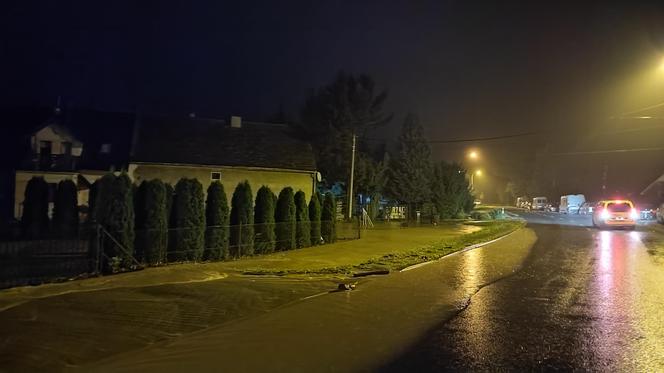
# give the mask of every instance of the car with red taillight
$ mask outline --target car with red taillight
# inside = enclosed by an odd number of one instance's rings
[[[592,220],[594,227],[605,228],[611,228],[611,227],[632,229],[635,227],[636,223],[639,218],[639,214],[633,203],[629,200],[617,200],[606,200],[598,202],[593,212]]]

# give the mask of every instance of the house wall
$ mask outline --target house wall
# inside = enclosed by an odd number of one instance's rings
[[[254,168],[232,167],[197,166],[163,165],[153,164],[130,164],[128,174],[137,184],[145,180],[160,179],[174,186],[178,180],[184,177],[189,178],[197,178],[206,191],[212,181],[211,172],[221,172],[221,180],[230,205],[233,192],[238,183],[248,179],[255,197],[257,190],[263,185],[267,185],[277,196],[284,187],[292,187],[295,192],[302,190],[305,194],[308,202],[315,187],[315,171],[300,171]]]
[[[22,210],[26,187],[29,180],[33,177],[43,177],[48,184],[56,184],[63,180],[70,179],[76,184],[77,182],[77,173],[54,172],[28,171],[17,171],[15,178],[14,207],[14,216],[16,219],[20,219],[22,215]],[[49,203],[49,216],[52,216],[53,203]]]

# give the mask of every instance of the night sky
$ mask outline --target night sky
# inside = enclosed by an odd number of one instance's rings
[[[575,140],[604,125],[616,115],[664,101],[664,71],[658,80],[649,78],[664,57],[664,6],[655,2],[562,2],[384,1],[122,1],[104,2],[78,1],[4,1],[0,17],[2,61],[0,92],[3,105],[53,105],[59,95],[67,106],[108,110],[184,114],[194,111],[201,115],[223,117],[233,114],[256,120],[264,119],[282,107],[295,119],[307,90],[329,82],[339,70],[368,73],[391,94],[386,108],[396,115],[388,130],[375,135],[386,139],[395,136],[404,115],[410,110],[418,113],[430,139],[450,139],[494,136],[533,131],[544,133],[538,137],[510,141],[432,146],[436,158],[458,158],[469,145],[485,149],[485,166],[506,177],[510,170],[506,163],[528,155],[543,142],[560,141],[570,150],[578,150],[579,144],[567,141],[569,130],[578,131]],[[651,171],[644,171],[643,179],[650,178]]]

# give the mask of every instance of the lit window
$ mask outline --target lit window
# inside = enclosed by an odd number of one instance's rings
[[[221,173],[219,172],[212,172],[211,175],[211,180],[214,181],[220,181],[221,179]]]

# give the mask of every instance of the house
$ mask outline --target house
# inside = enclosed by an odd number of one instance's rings
[[[182,177],[194,178],[201,182],[205,189],[214,181],[220,181],[223,185],[230,204],[233,192],[238,183],[248,179],[254,193],[264,184],[277,194],[285,187],[292,187],[295,191],[302,190],[309,200],[321,176],[316,170],[314,155],[310,144],[294,137],[287,125],[244,121],[239,117],[232,117],[230,121],[190,117],[183,118],[155,117],[139,119],[134,146],[128,170],[130,177],[136,182],[158,178],[173,185]]]
[[[102,112],[90,110],[55,110],[54,114],[43,122],[38,124],[28,136],[22,140],[29,144],[14,175],[14,217],[18,219],[22,216],[22,209],[25,190],[29,180],[36,176],[43,177],[49,185],[49,213],[52,213],[56,186],[61,180],[70,179],[77,185],[79,206],[88,206],[89,191],[92,184],[108,172],[127,168],[132,131],[134,124],[134,115],[125,113]]]
[[[230,121],[200,118],[193,116],[178,118],[92,111],[59,111],[34,129],[25,140],[29,147],[14,176],[14,217],[20,220],[27,181],[36,176],[44,177],[49,184],[51,209],[57,183],[69,178],[77,185],[79,206],[89,207],[89,191],[93,183],[108,172],[126,171],[129,177],[138,184],[145,180],[158,179],[174,185],[183,177],[199,179],[205,189],[214,181],[220,181],[224,186],[229,203],[237,183],[248,180],[255,194],[259,186],[266,185],[278,194],[283,187],[291,186],[295,191],[303,190],[308,200],[321,176],[316,170],[313,152],[310,144],[294,137],[287,125],[243,121],[238,117],[232,117]]]

